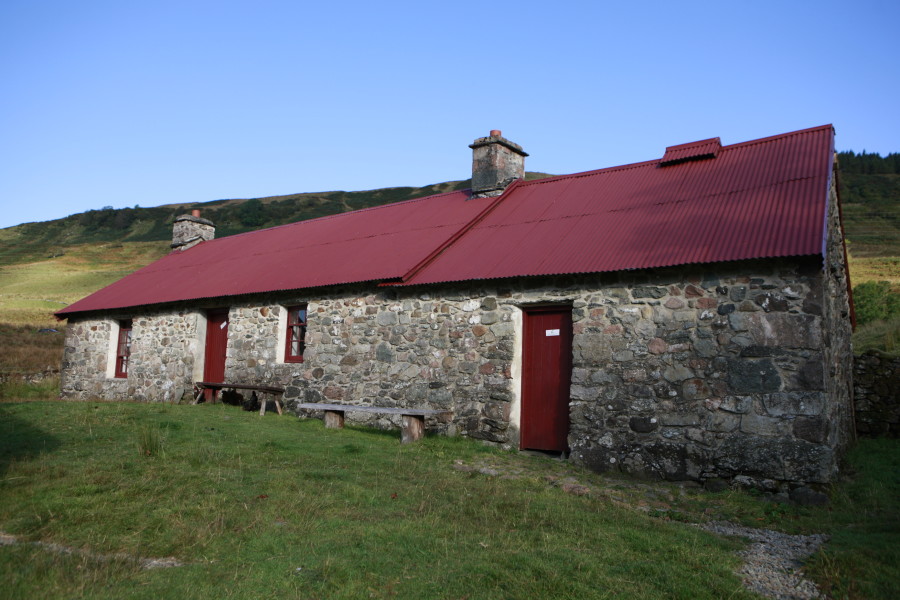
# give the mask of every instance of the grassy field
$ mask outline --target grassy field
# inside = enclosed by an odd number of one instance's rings
[[[851,282],[854,286],[867,281],[888,281],[896,286],[900,286],[900,256],[858,257],[851,253],[849,259]]]
[[[61,255],[34,262],[0,266],[0,375],[37,373],[59,368],[62,355],[65,322],[59,322],[52,316],[54,312],[163,256],[169,249],[167,244],[158,242],[133,242],[135,243],[89,244],[70,247]],[[25,394],[43,396],[49,393],[46,382],[29,391],[19,380],[0,385],[0,397]]]
[[[33,262],[0,266],[0,323],[23,324],[41,326],[53,326],[57,323],[51,313],[111,283],[165,255],[169,249],[167,244],[158,242],[134,242],[117,244],[87,244],[67,248],[64,255]]]
[[[356,429],[326,430],[318,420],[256,415],[221,405],[205,406],[30,402],[0,404],[0,530],[23,542],[41,541],[79,550],[68,554],[28,543],[0,546],[0,596],[15,598],[631,598],[749,598],[736,577],[738,541],[715,537],[688,524],[709,519],[725,519],[789,530],[831,533],[835,538],[813,562],[812,574],[841,598],[891,598],[900,593],[897,442],[869,441],[854,456],[855,478],[835,488],[830,508],[804,508],[775,504],[742,492],[711,494],[698,489],[601,477],[550,459],[502,452],[459,438],[430,437],[417,444],[400,446],[397,433]],[[176,558],[183,566],[143,570],[137,558]],[[591,492],[576,496],[551,483],[574,479]]]

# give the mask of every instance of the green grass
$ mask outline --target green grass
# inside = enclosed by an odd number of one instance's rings
[[[900,316],[887,321],[876,321],[858,327],[853,335],[854,353],[859,354],[874,350],[890,357],[900,356]]]
[[[0,399],[11,399],[31,401],[38,400],[56,400],[59,396],[59,376],[49,376],[37,382],[29,382],[20,377],[12,376],[9,380],[0,384]]]
[[[853,456],[854,478],[836,487],[829,508],[807,508],[772,504],[759,497],[736,491],[714,494],[670,484],[602,477],[553,460],[502,452],[459,438],[428,437],[422,443],[400,446],[398,433],[358,429],[326,430],[319,421],[249,414],[232,407],[145,404],[32,402],[0,404],[0,530],[26,541],[53,542],[85,552],[66,555],[33,545],[0,546],[0,578],[8,597],[75,598],[618,598],[749,598],[734,575],[740,543],[711,536],[685,523],[722,518],[797,532],[827,532],[835,538],[814,560],[810,571],[821,582],[850,597],[889,598],[899,593],[898,442],[869,440]],[[187,565],[168,569],[143,570],[129,557],[175,557]],[[547,482],[575,477],[594,491],[577,497]],[[514,479],[454,469],[455,462],[489,465]]]
[[[157,242],[136,242],[124,244],[100,244],[72,246],[62,256],[18,264],[0,265],[0,323],[52,326],[56,323],[53,313],[163,256],[168,250],[167,245]]]
[[[900,598],[900,441],[881,438],[865,440],[849,456],[850,467],[848,481],[834,490],[828,528],[832,538],[824,550],[816,555],[809,566],[809,570],[819,583],[821,588],[834,598]]]
[[[319,421],[257,416],[230,407],[80,403],[0,404],[0,530],[25,539],[53,542],[101,554],[125,553],[141,557],[176,557],[188,565],[171,569],[141,570],[128,561],[55,554],[35,546],[0,547],[0,576],[10,597],[73,598],[253,598],[266,597],[331,598],[747,598],[734,574],[736,545],[680,523],[663,521],[631,507],[618,506],[604,497],[577,497],[530,476],[512,480],[453,470],[454,461],[510,456],[461,439],[429,438],[419,444],[400,446],[397,432],[324,429]],[[149,428],[157,432],[158,451],[136,452]],[[530,459],[552,470],[568,469],[553,460]]]

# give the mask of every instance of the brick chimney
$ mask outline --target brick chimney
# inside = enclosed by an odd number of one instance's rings
[[[501,130],[491,130],[490,136],[477,139],[469,147],[473,149],[472,184],[473,198],[500,195],[506,187],[516,179],[525,178],[524,158],[528,156],[519,145],[503,138]]]
[[[192,247],[201,242],[214,239],[215,233],[215,227],[213,222],[200,217],[200,210],[194,209],[190,215],[186,214],[178,216],[175,220],[173,228],[173,239],[171,247],[182,251]]]

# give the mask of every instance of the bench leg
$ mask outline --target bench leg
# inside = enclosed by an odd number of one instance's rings
[[[266,402],[265,397],[263,397],[260,402],[261,405],[259,413],[260,416],[264,416],[266,412]]]
[[[417,441],[424,436],[424,417],[412,415],[402,415],[401,443],[409,443]]]
[[[278,414],[281,416],[283,415],[282,404],[281,406],[281,401],[277,396],[273,398],[275,399],[274,400]]]
[[[324,426],[327,428],[344,428],[344,411],[337,411],[327,410],[324,414]]]

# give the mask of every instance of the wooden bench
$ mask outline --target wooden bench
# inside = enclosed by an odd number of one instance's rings
[[[243,384],[208,382],[195,382],[194,387],[195,396],[192,404],[199,403],[201,396],[208,390],[212,391],[212,403],[215,403],[217,396],[223,389],[244,390],[258,392],[265,396],[260,401],[260,416],[264,415],[266,411],[266,395],[271,395],[274,401],[279,415],[283,414],[280,397],[284,394],[284,389],[276,386],[266,386]]]
[[[401,443],[410,443],[421,439],[424,435],[424,418],[428,416],[449,415],[452,411],[444,410],[366,406],[360,406],[340,404],[314,403],[301,403],[293,406],[300,409],[324,411],[324,425],[328,428],[343,428],[345,412],[363,412],[380,414],[401,415],[402,419],[401,438]]]

